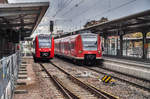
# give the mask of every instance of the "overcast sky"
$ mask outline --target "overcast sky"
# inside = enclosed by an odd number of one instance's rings
[[[50,2],[50,6],[46,14],[38,27],[36,32],[48,32],[49,28],[48,29],[49,21],[50,20],[55,20],[55,30],[57,29],[67,31],[71,31],[82,28],[82,27],[87,21],[94,20],[98,20],[102,17],[106,17],[110,20],[111,20],[132,14],[146,10],[150,9],[150,0],[32,0],[32,2],[46,2],[46,1]],[[10,3],[16,3],[27,2],[31,2],[31,0],[9,0]]]

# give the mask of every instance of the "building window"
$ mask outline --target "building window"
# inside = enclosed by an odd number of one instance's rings
[[[109,36],[107,39],[106,42],[104,42],[104,39],[102,40],[103,42],[104,51],[103,54],[106,54],[106,55],[117,55],[117,45],[118,45],[117,42],[118,41],[118,36]],[[106,43],[104,44],[104,43]]]
[[[142,58],[143,54],[143,46],[142,48],[143,44],[142,42],[143,36],[141,32],[136,32],[138,33],[127,34],[123,36],[123,56],[134,57]]]

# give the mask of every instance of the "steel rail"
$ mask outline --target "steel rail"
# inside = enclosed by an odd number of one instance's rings
[[[46,73],[54,83],[61,91],[66,98],[69,99],[81,99],[69,90],[70,89],[65,88],[65,87],[56,76],[52,76],[44,66],[45,65],[40,64],[40,65],[44,70]]]
[[[119,98],[107,92],[101,90],[89,84],[82,81],[70,74],[62,68],[58,66],[52,62],[50,62],[53,66],[57,67],[59,70],[68,75],[71,80],[72,78],[72,81],[77,81],[75,83],[82,85],[80,86],[86,88],[87,90],[99,97],[103,99],[119,99]]]
[[[150,88],[146,87],[136,83],[134,83],[130,81],[117,77],[113,75],[108,74],[111,76],[111,77],[123,82],[125,82],[140,88],[145,90],[150,91]],[[102,72],[91,68],[89,67],[83,67],[85,68],[96,72],[104,75],[107,75],[107,73]],[[101,69],[104,69],[110,71],[115,72],[115,71],[103,68]],[[122,75],[129,76],[118,72],[117,72],[118,73]],[[100,68],[102,67],[98,67]],[[129,77],[131,77],[130,75]]]

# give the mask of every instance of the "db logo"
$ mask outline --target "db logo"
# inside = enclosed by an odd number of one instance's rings
[[[43,56],[47,56],[49,54],[47,53],[43,53]]]

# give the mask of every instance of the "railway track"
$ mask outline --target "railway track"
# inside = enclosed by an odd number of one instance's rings
[[[46,69],[44,65],[40,64],[40,65],[49,77],[54,83],[56,87],[60,88],[59,89],[67,99],[81,99],[79,97],[75,95],[69,90],[67,90],[60,80],[55,76],[51,75],[51,73]]]
[[[58,75],[51,75],[51,74],[46,67],[47,66],[45,66],[42,64],[40,64],[49,77],[53,80],[56,86],[59,87],[59,88],[64,95],[67,99],[118,99],[118,97],[116,97],[106,92],[100,90],[95,87],[84,82],[83,82],[77,78],[70,74],[62,68],[51,62],[50,64],[57,68],[58,69],[66,75],[67,75],[66,79],[63,78],[59,78]]]
[[[109,74],[112,78],[113,78],[123,82],[129,83],[129,84],[142,89],[150,92],[150,87],[145,85],[145,84],[140,84],[143,83],[144,83],[144,82],[143,78],[142,80],[137,78],[135,78],[132,76],[117,72],[116,71],[107,69],[102,67],[97,67],[102,70],[99,70],[95,68],[85,66],[84,68],[86,68],[93,71],[104,75],[108,75],[108,72],[112,72],[116,74],[117,75]],[[141,80],[141,83],[139,84],[139,83],[134,81],[134,82],[130,80],[123,78],[125,77],[116,76],[118,75],[122,75],[123,76],[130,77],[130,79],[134,79],[132,78],[136,79]],[[107,74],[106,72],[107,70]]]

